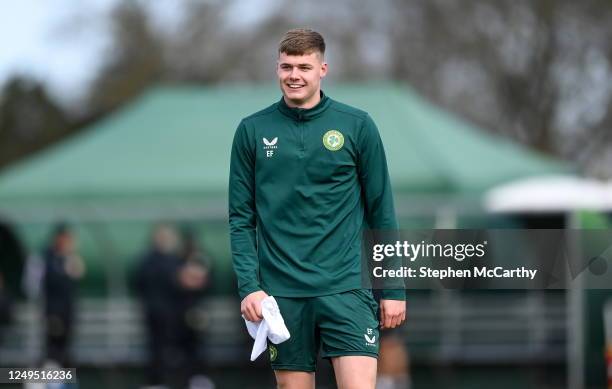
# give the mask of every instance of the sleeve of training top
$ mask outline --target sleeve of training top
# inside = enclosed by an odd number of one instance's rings
[[[398,231],[398,224],[396,219],[391,186],[384,148],[378,129],[368,114],[364,121],[358,141],[359,153],[359,161],[358,165],[360,182],[365,206],[365,216],[370,229]],[[405,300],[405,288],[402,280],[401,285],[394,285],[397,289],[382,289],[382,299]]]
[[[261,289],[258,276],[259,268],[256,245],[256,219],[255,196],[255,152],[254,145],[250,144],[245,123],[241,122],[236,131],[233,142],[231,154],[229,186],[229,216],[230,236],[233,266],[238,280],[238,293],[242,299],[251,293]]]

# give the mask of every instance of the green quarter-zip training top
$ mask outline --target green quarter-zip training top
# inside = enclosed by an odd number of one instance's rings
[[[284,99],[242,120],[235,133],[231,155],[229,190],[229,219],[232,257],[241,299],[255,291],[262,290],[271,295],[285,297],[309,297],[322,296],[362,288],[361,267],[362,228],[397,229],[390,182],[383,145],[376,125],[367,113],[331,99],[321,92],[321,101],[311,109],[290,108]],[[382,297],[403,300],[405,295],[404,290],[384,290]]]

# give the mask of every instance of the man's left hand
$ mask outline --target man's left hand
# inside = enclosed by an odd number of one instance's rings
[[[406,302],[399,300],[392,300],[380,299],[380,321],[381,329],[387,329],[394,328],[398,326],[405,321],[406,315]]]

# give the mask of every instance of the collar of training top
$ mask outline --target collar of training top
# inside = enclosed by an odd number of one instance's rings
[[[305,121],[313,119],[321,114],[330,106],[331,100],[321,91],[320,93],[321,99],[318,104],[313,107],[308,109],[300,108],[293,108],[288,106],[285,101],[283,96],[279,101],[278,106],[279,110],[284,114],[298,121]]]

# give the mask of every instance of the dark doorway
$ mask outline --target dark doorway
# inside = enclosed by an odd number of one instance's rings
[[[21,283],[23,270],[26,258],[26,253],[13,228],[5,222],[0,221],[0,272],[3,277],[5,285],[12,296],[22,296]]]

